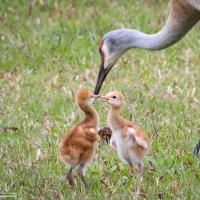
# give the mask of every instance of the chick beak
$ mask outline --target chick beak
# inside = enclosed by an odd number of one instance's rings
[[[101,95],[92,95],[92,97],[96,99],[101,97],[99,96]]]
[[[104,96],[100,96],[99,99],[101,101],[106,102],[110,99],[108,97]]]

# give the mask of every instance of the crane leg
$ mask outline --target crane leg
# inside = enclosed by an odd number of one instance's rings
[[[200,150],[200,140],[199,140],[195,147],[193,151],[193,155],[198,156],[198,154]]]

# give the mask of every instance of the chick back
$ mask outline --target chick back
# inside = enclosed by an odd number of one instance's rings
[[[93,160],[94,157],[98,146],[99,137],[95,128],[95,126],[88,126],[87,124],[81,123],[76,126],[70,129],[65,135],[63,139],[59,145],[59,156],[61,160],[70,165],[74,165],[74,166],[86,163],[88,163]]]

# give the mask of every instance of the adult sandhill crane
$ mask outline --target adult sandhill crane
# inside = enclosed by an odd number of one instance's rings
[[[171,0],[169,5],[170,9],[169,15],[167,21],[165,25],[158,33],[152,34],[146,34],[137,30],[129,29],[122,29],[114,30],[105,34],[102,39],[99,46],[99,50],[101,55],[101,63],[94,93],[98,94],[105,79],[108,73],[114,65],[119,58],[128,50],[134,48],[142,48],[151,51],[159,50],[167,48],[171,46],[180,40],[200,19],[200,0]]]
[[[122,29],[114,30],[105,34],[102,39],[99,46],[99,50],[101,55],[101,63],[98,77],[95,89],[95,94],[98,94],[100,90],[104,80],[110,70],[114,65],[119,58],[128,50],[132,48],[142,48],[151,51],[159,50],[167,48],[171,46],[180,40],[200,19],[200,0],[170,0],[170,10],[169,15],[167,21],[165,25],[158,33],[152,34],[146,34],[142,32],[132,29]]]

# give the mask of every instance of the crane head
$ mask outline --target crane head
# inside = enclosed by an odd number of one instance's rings
[[[99,51],[101,58],[101,62],[98,76],[95,89],[94,94],[98,94],[105,79],[107,75],[112,67],[112,65],[108,65],[108,63],[106,59],[104,58],[107,58],[108,54],[108,52],[106,46],[103,41],[103,39],[100,43],[99,47]]]
[[[105,79],[107,75],[111,69],[115,64],[119,58],[128,48],[127,42],[126,40],[127,38],[125,34],[127,32],[124,30],[115,30],[110,32],[109,32],[103,36],[99,46],[99,50],[101,57],[101,62],[98,76],[95,89],[94,94],[98,94]]]

